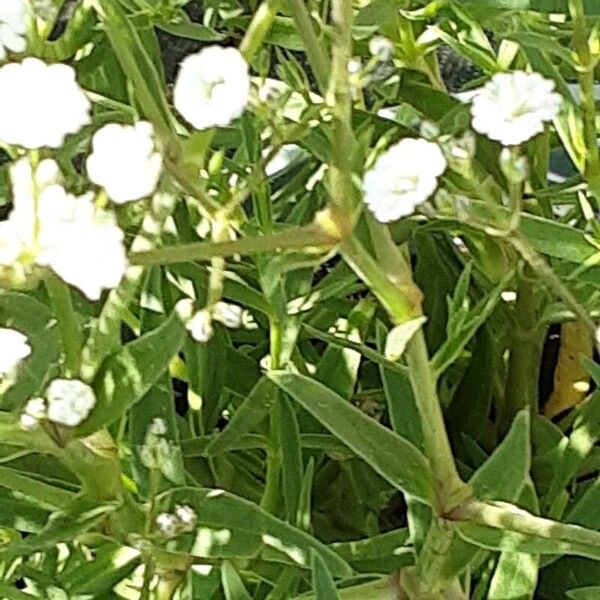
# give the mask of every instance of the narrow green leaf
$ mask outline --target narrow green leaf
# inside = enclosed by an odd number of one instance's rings
[[[61,344],[57,333],[56,322],[52,311],[44,304],[24,294],[11,292],[0,292],[0,327],[13,328],[27,336],[32,351],[30,356],[23,361],[19,367],[14,385],[0,395],[0,403],[3,408],[14,408],[22,404],[27,400],[40,392],[49,370],[58,365],[61,349]]]
[[[75,495],[71,492],[42,482],[20,473],[16,470],[2,466],[0,466],[0,485],[15,492],[22,494],[28,498],[36,501],[41,508],[53,510],[59,510],[63,509],[73,500]]]
[[[269,377],[314,417],[393,485],[430,505],[434,505],[433,476],[427,460],[414,445],[385,428],[322,384],[302,375],[283,372],[269,372]]]
[[[256,546],[253,552],[245,556],[252,556],[260,546],[271,551],[270,557],[278,556],[280,561],[296,565],[305,569],[310,568],[310,549],[316,551],[324,560],[332,574],[342,577],[350,575],[352,571],[345,561],[329,548],[307,533],[278,519],[248,500],[218,489],[188,488],[180,488],[166,492],[158,498],[162,502],[169,498],[176,504],[188,504],[194,508],[198,516],[197,538],[192,553],[199,556],[218,556],[227,546],[235,543],[237,537],[241,535],[248,542],[253,542]]]
[[[333,579],[326,565],[320,556],[314,552],[311,552],[312,581],[313,589],[315,593],[316,600],[338,600],[339,596]]]
[[[277,399],[277,390],[271,381],[263,377],[254,387],[246,399],[237,409],[225,429],[208,444],[205,451],[206,455],[215,455],[236,448],[242,435],[246,434],[263,420]]]
[[[302,486],[303,472],[303,467],[298,423],[294,409],[289,399],[285,397],[280,397],[278,410],[279,426],[278,435],[282,458],[283,494],[285,501],[287,517],[288,522],[294,523],[296,519]]]
[[[502,552],[491,581],[488,600],[531,600],[534,596],[537,584],[539,565],[539,557],[531,554],[514,552]]]
[[[252,600],[252,598],[246,589],[239,575],[232,565],[228,561],[224,561],[221,570],[222,585],[226,600]]]
[[[88,419],[75,430],[78,437],[85,437],[117,420],[134,404],[143,398],[148,391],[167,369],[169,362],[178,351],[187,332],[176,310],[171,315],[157,328],[123,347],[105,360],[94,380],[93,385],[97,398],[97,403]]]

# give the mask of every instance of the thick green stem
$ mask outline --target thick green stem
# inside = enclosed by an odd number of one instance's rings
[[[590,52],[583,0],[569,0],[569,10],[573,25],[573,45],[579,61],[579,77],[581,89],[585,144],[586,144],[586,177],[589,181],[600,176],[600,154],[597,141],[595,96],[594,95],[594,71],[595,61]]]
[[[352,93],[349,78],[348,66],[352,55],[352,33],[353,13],[351,0],[332,0],[332,17],[334,29],[334,40],[331,77],[326,101],[333,111],[334,127],[329,179],[333,217],[339,230],[344,234],[352,229],[354,205],[354,190],[351,171],[351,160],[355,143],[352,127]]]
[[[269,412],[269,429],[267,453],[266,480],[263,496],[261,500],[261,507],[271,513],[276,512],[281,496],[281,475],[282,463],[278,432],[280,427],[280,391],[277,391],[277,398]],[[270,368],[275,371],[281,367],[280,363],[282,340],[282,329],[281,324],[276,317],[270,319]]]
[[[540,538],[558,541],[578,547],[585,546],[600,549],[600,533],[577,525],[567,524],[536,516],[512,505],[503,503],[490,503],[473,500],[459,507],[448,516],[451,520],[468,521],[494,528]]]
[[[313,247],[333,247],[338,241],[318,228],[311,225],[293,231],[277,233],[270,235],[241,238],[237,240],[220,242],[202,242],[131,253],[130,258],[131,264],[144,266],[179,263],[184,262],[210,259],[216,256],[231,256],[237,254],[251,254],[288,249],[297,249]]]
[[[246,33],[240,45],[240,52],[249,63],[259,50],[270,30],[276,14],[275,4],[274,0],[266,0],[260,4],[249,25]]]
[[[389,277],[378,262],[371,256],[357,239],[353,237],[344,242],[341,247],[341,251],[344,258],[351,267],[371,289],[389,313],[395,323],[399,324],[411,320],[420,315],[420,295],[415,295],[416,289],[414,285],[408,286]]]
[[[515,416],[522,408],[529,408],[532,414],[538,413],[538,378],[545,330],[542,324],[541,315],[543,307],[543,297],[536,288],[535,275],[527,268],[525,273],[520,276],[517,291],[517,297],[514,313],[514,325],[511,330],[511,342],[507,376],[504,395],[504,401],[501,413],[500,426],[501,431],[507,431]]]
[[[83,336],[73,307],[70,289],[66,284],[53,275],[49,275],[45,282],[46,288],[56,317],[65,355],[65,371],[68,376],[75,376],[79,371],[83,341]]]
[[[326,93],[329,76],[330,66],[330,62],[325,45],[322,42],[317,35],[313,22],[308,12],[305,2],[302,0],[287,0],[287,6],[295,22],[297,30],[303,42],[306,54],[320,90],[323,95]]]
[[[421,328],[412,338],[407,345],[406,352],[406,358],[409,369],[409,376],[421,422],[425,446],[425,453],[431,464],[438,488],[438,511],[442,513],[451,508],[458,501],[463,500],[462,496],[465,486],[458,475],[448,437],[436,388],[435,377],[430,363],[424,335]]]

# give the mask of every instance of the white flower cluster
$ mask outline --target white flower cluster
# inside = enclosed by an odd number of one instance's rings
[[[13,164],[10,171],[13,190],[13,209],[7,220],[0,223],[0,265],[9,268],[18,263],[49,267],[62,279],[78,288],[91,300],[99,299],[102,289],[114,288],[120,281],[127,266],[123,241],[123,234],[111,212],[95,208],[92,194],[76,197],[68,193],[60,183],[60,174],[57,163],[50,159],[43,160],[34,169],[25,157]]]
[[[26,430],[31,430],[38,426],[40,421],[47,420],[52,423],[68,427],[76,427],[86,419],[96,404],[96,397],[91,387],[80,380],[54,379],[47,388],[44,398],[34,398],[29,400],[20,419],[21,427]]]
[[[119,284],[127,267],[123,235],[112,212],[95,206],[92,193],[77,197],[68,193],[63,186],[57,163],[50,159],[30,162],[25,157],[12,165],[13,209],[7,221],[0,222],[0,271],[15,283],[22,283],[34,274],[36,266],[51,269],[66,282],[78,288],[91,300],[98,300],[103,289],[112,289]],[[61,147],[68,135],[76,133],[90,123],[91,103],[77,83],[75,69],[63,64],[47,64],[35,57],[0,66],[0,143],[32,150]],[[242,113],[248,101],[250,82],[247,63],[237,49],[212,46],[188,57],[182,62],[174,93],[175,105],[185,119],[197,129],[227,125]],[[151,123],[141,121],[131,125],[110,123],[100,128],[93,136],[91,153],[86,162],[89,179],[105,190],[107,196],[117,205],[142,199],[155,192],[162,171],[163,159],[156,146]],[[6,56],[5,47],[14,52],[24,51],[27,17],[25,0],[0,0],[0,60]],[[231,320],[231,316],[223,315],[223,321]]]
[[[31,354],[31,349],[27,337],[20,332],[9,328],[0,328],[0,379],[6,378],[11,376],[21,362]]]
[[[28,8],[26,0],[3,0],[0,3],[0,60],[5,60],[8,52],[21,53],[25,51],[26,47],[26,42],[25,35],[27,31]]]
[[[459,141],[445,146],[449,154],[447,159],[437,142],[423,139],[404,139],[383,153],[377,160],[373,168],[366,172],[363,182],[364,201],[379,222],[390,222],[413,213],[418,205],[426,201],[436,190],[439,178],[448,166],[448,159],[453,170],[469,170],[474,150],[474,144],[464,148]],[[506,146],[515,146],[528,140],[544,130],[545,123],[553,120],[559,112],[562,99],[554,90],[554,83],[538,74],[517,71],[510,73],[497,73],[488,83],[470,97],[473,129]],[[511,173],[515,178],[527,170],[522,161],[518,165],[519,173]]]
[[[197,522],[197,515],[194,509],[187,505],[177,505],[173,513],[164,512],[157,515],[155,523],[158,533],[163,536],[169,538],[174,537],[179,534],[191,532],[195,530]]]
[[[236,329],[243,326],[248,317],[247,313],[241,306],[219,301],[211,309],[205,308],[195,313],[187,323],[186,327],[194,340],[200,343],[206,343],[211,340],[214,333],[212,325],[213,320],[221,323],[229,328]]]

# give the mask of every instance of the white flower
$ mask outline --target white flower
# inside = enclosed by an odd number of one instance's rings
[[[54,161],[48,159],[41,162],[34,173],[27,159],[22,159],[11,166],[11,178],[13,186],[13,209],[8,219],[0,224],[0,265],[11,266],[19,258],[51,269],[65,281],[80,289],[91,300],[98,299],[103,289],[109,289],[118,285],[127,266],[122,232],[111,213],[94,207],[92,194],[76,197],[66,192],[62,185],[56,183],[60,178],[58,167]]]
[[[25,58],[21,63],[11,63],[0,67],[0,142],[36,149],[46,146],[56,148],[62,145],[67,134],[74,133],[90,122],[90,103],[76,81],[74,68],[63,64],[47,64],[36,58]]]
[[[192,338],[199,343],[207,343],[213,337],[214,332],[211,321],[212,319],[210,312],[205,309],[199,311],[190,319],[186,325],[187,330],[189,331]]]
[[[181,530],[185,532],[193,531],[195,529],[197,522],[197,517],[196,513],[193,508],[187,505],[179,505],[175,507],[175,515],[178,519]]]
[[[52,186],[45,190],[38,200],[41,224],[40,235],[40,244],[43,249],[38,258],[39,264],[48,266],[62,279],[79,289],[91,300],[98,300],[103,289],[111,289],[117,286],[123,277],[127,264],[123,242],[123,233],[117,224],[113,214],[94,207],[92,195],[87,194],[78,198],[69,194],[60,186]],[[53,207],[56,212],[53,224],[50,217],[46,216],[46,227],[44,210],[46,206],[49,212]]]
[[[26,46],[26,38],[28,13],[26,0],[2,0],[0,3],[0,60],[5,60],[8,51],[19,53],[25,52]]]
[[[157,515],[155,523],[158,530],[163,536],[168,537],[172,537],[176,535],[178,531],[178,527],[179,523],[178,519],[174,515],[167,513],[161,513]]]
[[[31,348],[28,342],[28,338],[20,332],[13,329],[5,328],[0,328],[0,378],[7,376],[13,373],[19,363],[31,354]]]
[[[81,381],[77,380],[55,379],[50,384],[46,392],[46,396],[48,404],[47,415],[48,419],[54,423],[71,427],[75,427],[84,421],[88,416],[96,403],[96,397],[91,387]]]
[[[91,181],[103,187],[113,202],[120,204],[141,199],[150,195],[155,191],[162,168],[162,157],[155,149],[152,124],[141,121],[132,126],[113,123],[104,126],[94,134],[92,142],[93,151],[87,160],[87,170]]]
[[[554,91],[554,82],[544,78],[539,74],[516,71],[509,73],[501,73],[494,75],[490,81],[478,91],[473,100],[471,111],[473,119],[472,126],[478,132],[506,146],[516,145],[526,141],[543,131],[545,122],[553,120],[559,112],[562,99],[560,95]]]
[[[435,143],[422,139],[405,138],[390,148],[378,158],[374,166],[364,176],[363,189],[365,202],[379,222],[389,222],[411,214],[417,206],[426,201],[434,192],[438,183],[437,178],[446,170],[447,162],[439,146]]]
[[[249,98],[250,82],[247,63],[239,51],[231,47],[209,46],[183,60],[174,87],[174,105],[183,117],[197,130],[226,126],[242,114]]]
[[[231,304],[225,302],[219,301],[214,306],[212,315],[215,320],[230,328],[240,328],[243,323],[243,308],[237,305]]]

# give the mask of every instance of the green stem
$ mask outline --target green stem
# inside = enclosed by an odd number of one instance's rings
[[[49,275],[45,281],[46,288],[56,317],[65,355],[65,371],[68,376],[73,376],[78,373],[81,359],[81,352],[83,344],[83,337],[73,306],[70,288],[63,282],[53,275]]]
[[[579,77],[582,95],[584,134],[586,149],[586,177],[589,181],[600,176],[600,154],[597,141],[595,96],[594,95],[594,60],[589,49],[587,29],[583,0],[569,0],[569,10],[573,24],[573,45],[580,64]]]
[[[280,426],[280,392],[277,390],[277,398],[269,412],[269,429],[267,453],[266,480],[265,487],[261,501],[261,507],[270,513],[274,513],[277,509],[281,495],[281,474],[282,464],[278,433]],[[278,370],[281,366],[280,362],[283,332],[280,322],[275,317],[270,319],[270,370]]]
[[[201,260],[207,260],[216,256],[229,256],[237,254],[250,254],[289,249],[299,249],[313,247],[332,247],[338,242],[316,226],[310,225],[293,231],[278,233],[270,235],[241,238],[237,240],[218,242],[202,242],[131,253],[130,258],[131,264],[145,266],[177,263]]]
[[[473,500],[455,509],[448,517],[450,520],[467,521],[494,528],[522,534],[529,536],[563,542],[580,548],[586,546],[600,550],[600,532],[588,529],[577,525],[567,524],[536,516],[512,505],[503,503],[490,503]]]
[[[423,331],[419,329],[407,344],[406,353],[406,360],[409,367],[409,377],[422,426],[425,448],[425,453],[431,464],[438,487],[438,511],[442,514],[453,506],[457,499],[463,500],[462,495],[466,487],[458,475],[446,429],[440,404],[436,389],[435,378],[430,362]]]
[[[246,33],[240,45],[240,51],[248,63],[256,55],[263,43],[270,30],[276,14],[275,4],[274,0],[266,0],[260,4],[249,25]]]
[[[522,234],[515,233],[507,238],[507,239],[531,268],[552,292],[554,292],[575,315],[580,321],[586,325],[595,339],[596,329],[596,325],[586,310],[580,304],[568,288],[563,283],[537,251]]]
[[[355,143],[352,127],[352,94],[349,80],[348,65],[352,55],[352,35],[353,13],[351,0],[332,0],[332,17],[334,29],[334,40],[330,80],[326,103],[331,106],[334,120],[334,127],[329,179],[333,216],[342,234],[351,231],[353,220],[352,214],[355,206],[351,166],[352,153]]]
[[[383,578],[367,583],[343,589],[338,591],[338,596],[340,600],[396,600],[403,597],[400,594],[399,582],[397,574],[392,576]],[[293,600],[316,600],[316,596],[312,594],[297,597]]]
[[[511,330],[511,342],[506,383],[500,421],[500,431],[507,431],[517,413],[524,408],[529,408],[532,414],[538,414],[538,379],[545,329],[541,323],[541,314],[543,307],[543,296],[536,291],[536,281],[533,273],[525,273],[520,276],[517,291],[517,299],[514,311],[514,325]]]
[[[318,84],[319,88],[323,95],[326,93],[330,69],[330,60],[324,45],[317,35],[311,17],[303,0],[287,0],[287,6],[295,22],[297,30],[303,42],[306,54]]]
[[[376,260],[371,256],[357,239],[353,237],[345,241],[341,247],[343,257],[364,282],[369,286],[391,316],[395,323],[399,324],[411,320],[420,315],[420,297],[415,296],[416,287],[412,285],[410,289],[406,286],[391,279]]]

